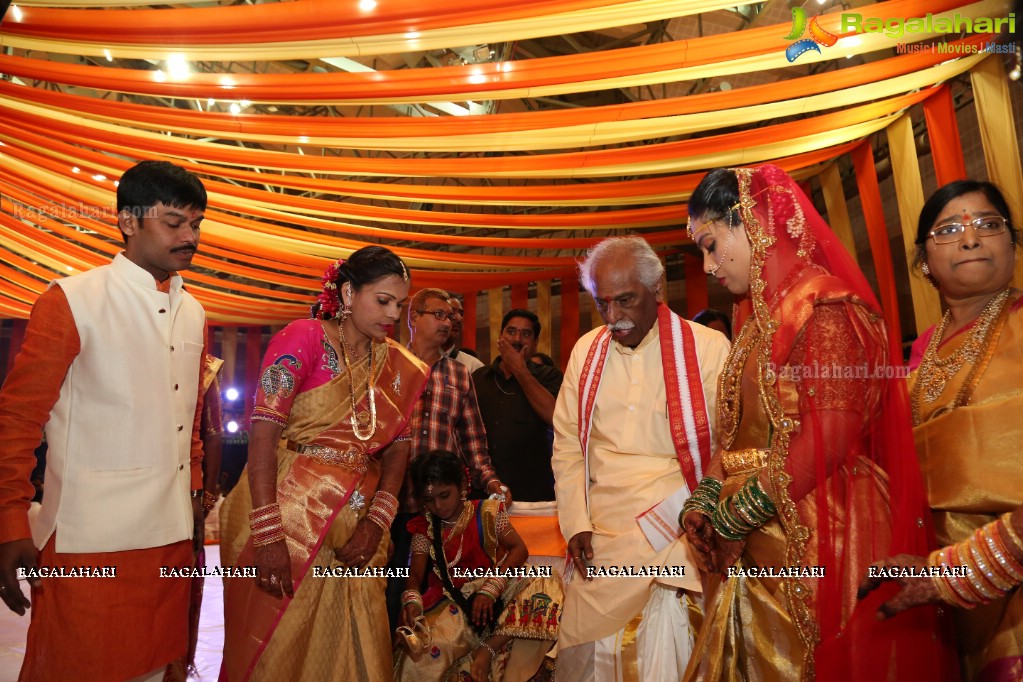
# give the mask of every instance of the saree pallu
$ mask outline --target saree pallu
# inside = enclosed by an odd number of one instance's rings
[[[889,588],[857,601],[857,587],[870,564],[892,553],[894,522],[887,475],[878,462],[876,438],[871,440],[872,423],[881,408],[881,382],[869,378],[869,368],[882,366],[883,331],[876,318],[829,277],[811,276],[793,286],[792,293],[773,310],[786,324],[777,325],[772,354],[755,335],[734,384],[723,379],[718,404],[723,444],[733,449],[720,454],[727,476],[721,494],[723,500],[766,466],[772,474],[779,512],[788,507],[787,518],[780,513],[750,535],[735,568],[798,571],[782,578],[738,574],[723,581],[716,576],[706,577],[705,620],[684,679],[707,681],[886,680],[908,679],[920,654],[938,647],[934,609],[921,609],[881,623],[873,619],[879,604],[893,595]],[[818,455],[800,460],[800,455],[834,445],[821,414],[855,414],[860,434],[835,449],[829,464]],[[922,533],[923,519],[905,518],[902,523]],[[791,492],[803,483],[801,498]],[[772,420],[765,399],[777,413]],[[940,656],[929,656],[936,667]]]
[[[1023,462],[1018,455],[1023,436],[1023,307],[1017,296],[1009,302],[997,323],[994,337],[978,368],[964,404],[950,409],[963,387],[969,364],[949,380],[935,402],[918,402],[923,422],[913,430],[925,480],[939,547],[965,541],[977,529],[1023,503]],[[952,608],[963,680],[997,682],[1023,679],[1023,597],[1018,587],[1002,599],[968,610]],[[948,357],[968,335],[967,329],[938,348],[938,358]],[[916,371],[909,378],[912,387],[919,378]]]
[[[401,433],[427,378],[427,368],[395,344],[388,342],[387,362],[382,362],[376,380],[377,430],[371,441],[355,440],[350,427],[351,399],[345,373],[296,396],[282,437],[305,453],[278,446],[277,501],[280,506],[290,559],[294,598],[277,599],[258,589],[252,578],[225,578],[225,646],[221,680],[389,680],[391,675],[390,644],[384,594],[386,578],[313,577],[311,567],[339,568],[334,551],[345,546],[368,509],[380,478],[379,452]],[[249,568],[255,561],[250,537],[248,515],[253,505],[246,475],[222,504],[221,564]],[[389,535],[385,531],[368,567],[385,566]],[[365,386],[366,359],[352,367],[356,386]],[[356,405],[364,401],[357,393]]]
[[[786,557],[786,536],[780,520],[776,516],[747,537],[743,553],[735,566],[738,574],[723,580],[718,575],[706,576],[705,627],[700,629],[694,651],[706,654],[694,655],[683,679],[776,682],[795,682],[807,678],[807,648],[800,636],[789,609],[788,592],[792,586],[807,583],[819,590],[821,581],[814,571],[827,575],[828,565],[820,565],[812,542],[798,565],[790,567]],[[853,466],[843,466],[833,474],[839,488],[851,489],[850,500],[884,500],[888,497],[883,476],[866,458],[857,458]],[[737,492],[748,479],[766,466],[768,450],[749,449],[722,453],[726,474],[721,493],[722,499]],[[808,576],[795,581],[752,574],[759,569],[796,568]],[[851,518],[867,518],[863,513],[849,512],[833,500],[827,500],[828,507],[839,526]],[[796,504],[803,514],[817,514],[816,493],[811,493]],[[855,587],[847,584],[844,620],[848,620],[855,606]],[[858,535],[854,527],[848,534]],[[856,577],[849,573],[846,582]],[[850,506],[863,506],[853,501]]]

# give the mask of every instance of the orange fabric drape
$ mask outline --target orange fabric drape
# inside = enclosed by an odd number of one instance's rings
[[[354,3],[331,0],[302,0],[296,2],[167,9],[105,9],[101,12],[73,9],[25,7],[23,19],[3,28],[12,33],[54,38],[65,37],[81,40],[84,35],[96,41],[132,43],[162,42],[171,34],[179,44],[206,44],[284,40],[344,39],[359,36],[398,33],[542,16],[548,14],[617,5],[626,0],[479,0],[469,5],[454,3],[423,3],[418,0],[388,0],[368,10],[356,10]]]
[[[548,177],[577,173],[578,169],[591,169],[590,174],[597,174],[598,167],[663,162],[688,156],[739,150],[749,147],[797,139],[877,119],[918,103],[929,95],[928,90],[898,96],[811,118],[730,133],[671,142],[602,150],[520,156],[509,155],[473,158],[402,158],[318,157],[221,145],[199,144],[179,138],[162,136],[144,141],[150,153],[203,160],[209,162],[276,170],[306,171],[331,174],[476,177],[508,176],[541,171]],[[0,108],[12,126],[38,126],[47,134],[72,136],[76,140],[88,139],[92,147],[130,156],[138,152],[119,135],[82,126],[37,117],[9,108],[0,99]]]
[[[579,337],[579,284],[577,276],[574,274],[570,276],[563,276],[561,280],[561,306],[560,355],[560,365],[563,372],[566,367],[573,348]]]
[[[476,350],[477,313],[476,315],[477,303],[477,292],[464,293],[463,300],[464,315],[463,318],[463,338],[462,343],[463,347],[473,350]]]
[[[953,181],[966,178],[966,171],[958,125],[949,84],[943,84],[937,88],[935,93],[924,101],[923,106],[931,151],[931,157],[935,168],[937,183],[939,187]]]
[[[516,284],[511,287],[511,308],[528,309],[528,283],[519,283],[521,284]]]
[[[245,424],[249,423],[254,405],[254,399],[257,385],[259,381],[260,369],[262,358],[262,327],[256,326],[247,327],[246,340],[245,379],[243,387],[243,392],[245,403]]]
[[[853,161],[861,203],[875,268],[879,292],[879,297],[890,332],[896,340],[901,341],[902,336],[890,243],[887,230],[871,144],[868,139],[854,149],[851,155]]]
[[[683,259],[686,290],[686,315],[690,320],[699,312],[709,306],[707,282],[707,276],[703,269],[703,263],[700,257],[684,253]]]
[[[495,134],[681,115],[744,107],[815,95],[868,84],[922,70],[947,60],[948,54],[927,51],[906,54],[848,68],[733,90],[593,107],[452,117],[363,118],[347,117],[234,114],[215,111],[200,112],[127,102],[120,102],[0,82],[0,95],[98,119],[161,131],[169,129],[231,138],[234,134],[287,136],[297,141],[301,136],[334,137],[400,137],[462,135],[469,129],[478,134]],[[974,45],[986,40],[986,35],[971,36],[951,44]]]

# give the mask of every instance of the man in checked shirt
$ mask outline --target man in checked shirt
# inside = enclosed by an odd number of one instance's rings
[[[410,350],[431,367],[430,377],[411,418],[410,431],[412,437],[410,461],[437,448],[459,453],[469,470],[473,486],[490,494],[499,493],[504,495],[506,504],[512,502],[510,492],[497,477],[490,459],[486,434],[469,371],[465,366],[445,355],[442,350],[448,341],[454,314],[447,292],[439,289],[423,289],[413,295],[409,303]],[[389,566],[404,568],[408,566],[411,538],[406,528],[407,521],[420,511],[406,470],[406,481],[399,496],[401,507],[391,527],[391,538],[395,549]],[[392,629],[396,628],[400,604],[400,596],[405,587],[405,578],[389,579],[387,593],[388,611]]]

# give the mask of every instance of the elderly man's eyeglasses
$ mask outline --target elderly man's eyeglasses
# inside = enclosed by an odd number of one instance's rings
[[[416,310],[417,314],[424,315],[431,315],[439,321],[444,321],[445,319],[452,320],[460,319],[461,315],[457,313],[440,310]]]
[[[946,244],[958,242],[962,239],[967,225],[972,225],[978,237],[989,237],[1004,233],[1007,225],[1007,219],[998,215],[977,218],[969,223],[947,223],[934,228],[928,233],[936,244]]]

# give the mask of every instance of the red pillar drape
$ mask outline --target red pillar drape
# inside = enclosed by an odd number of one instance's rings
[[[254,397],[259,377],[259,373],[262,357],[262,327],[247,327],[246,344],[245,377],[243,392],[245,399],[245,424],[249,423],[254,405]]]
[[[872,149],[868,139],[851,151],[861,203],[876,273],[879,291],[879,299],[891,333],[896,341],[900,342],[902,337],[890,244],[884,218],[884,214]]]
[[[935,168],[937,183],[939,187],[953,181],[966,178],[965,164],[952,95],[949,85],[943,84],[930,96],[924,101],[923,106],[931,151],[931,157]]]
[[[472,350],[476,350],[477,340],[477,292],[465,293],[463,299],[464,314],[463,319],[463,333],[462,346]]]
[[[562,371],[566,367],[573,348],[579,337],[579,288],[576,276],[566,277],[561,280],[561,299],[560,364]]]
[[[511,286],[511,307],[514,308],[528,310],[528,283],[518,283]]]
[[[11,335],[6,366],[5,376],[10,373],[17,355],[23,342],[28,320],[14,319],[11,323]]]
[[[686,254],[683,257],[686,288],[686,315],[690,320],[699,312],[708,307],[709,303],[707,285],[707,276],[703,269],[702,259],[697,256]]]

